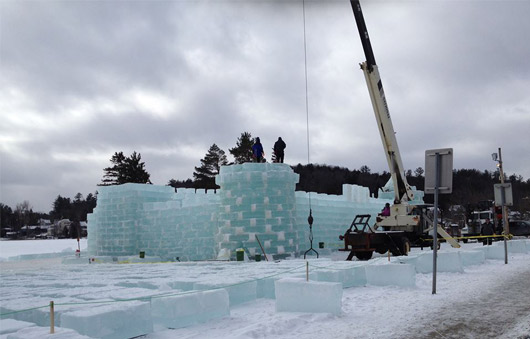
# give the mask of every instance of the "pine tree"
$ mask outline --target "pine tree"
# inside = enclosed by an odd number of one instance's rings
[[[133,152],[130,157],[126,158],[124,162],[125,164],[125,172],[122,184],[123,183],[145,183],[152,184],[150,180],[150,175],[145,169],[145,163],[141,161],[141,154],[139,153]]]
[[[277,162],[277,158],[276,151],[275,152],[274,148],[272,148],[272,153],[271,151],[272,156],[271,157],[271,161],[272,163],[276,163]]]
[[[195,167],[195,171],[193,174],[195,181],[195,188],[220,188],[215,183],[215,176],[219,173],[221,165],[225,165],[228,163],[227,158],[224,151],[221,149],[214,143],[209,149],[207,153],[204,158],[200,160],[202,166],[198,167]]]
[[[118,185],[126,183],[147,183],[151,184],[150,175],[145,169],[145,163],[141,161],[141,154],[139,153],[133,152],[130,157],[124,156],[123,152],[115,152],[115,153],[110,160],[113,165],[104,169],[105,173],[102,182],[99,186]]]
[[[98,186],[119,185],[121,180],[120,176],[123,171],[125,157],[123,152],[115,152],[113,156],[112,156],[110,160],[113,165],[110,167],[104,168],[105,175],[103,176],[102,183]]]
[[[247,162],[253,162],[253,155],[252,151],[253,141],[251,134],[248,132],[243,132],[238,139],[235,147],[229,150],[230,154],[234,157],[236,164],[241,164]]]

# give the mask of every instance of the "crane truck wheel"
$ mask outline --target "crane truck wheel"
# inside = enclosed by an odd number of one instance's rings
[[[358,259],[362,261],[366,261],[372,258],[373,251],[364,251],[362,252],[355,252],[355,255]]]

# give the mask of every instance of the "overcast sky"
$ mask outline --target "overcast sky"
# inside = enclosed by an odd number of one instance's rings
[[[12,207],[27,199],[36,211],[49,212],[57,195],[73,198],[77,192],[94,194],[113,153],[139,151],[154,184],[165,185],[171,179],[186,180],[214,142],[228,153],[243,130],[261,138],[268,159],[274,142],[280,135],[287,144],[285,159],[288,164],[308,163],[308,154],[304,62],[304,34],[302,0],[194,1],[0,1],[0,108],[1,202]],[[424,167],[425,149],[454,148],[454,168],[496,169],[490,155],[501,147],[505,172],[530,177],[530,1],[370,1],[362,1],[365,19],[380,70],[405,169]],[[388,170],[362,70],[357,65],[365,59],[349,1],[305,1],[306,18],[310,162],[357,169],[366,164],[375,173]]]

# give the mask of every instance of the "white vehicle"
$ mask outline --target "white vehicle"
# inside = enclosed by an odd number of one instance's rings
[[[481,226],[488,218],[492,222],[494,222],[494,216],[493,211],[487,210],[482,211],[473,211],[471,215],[471,219],[469,219],[466,225],[462,230],[462,236],[465,237],[480,236]],[[464,239],[465,244],[469,239]]]

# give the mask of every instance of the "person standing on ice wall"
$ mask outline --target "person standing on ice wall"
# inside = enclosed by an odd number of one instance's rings
[[[486,236],[488,237],[484,238],[483,239],[483,245],[491,245],[492,243],[492,237],[489,237],[495,234],[494,233],[494,229],[492,224],[491,223],[489,218],[487,218],[481,228],[481,235]]]
[[[263,158],[264,154],[263,148],[259,137],[257,137],[256,136],[255,143],[252,147],[254,161],[259,163],[263,162]]]
[[[286,148],[286,144],[285,143],[280,136],[276,142],[275,141],[274,147],[274,151],[276,158],[276,162],[279,163],[283,163],[284,161],[284,149]]]

